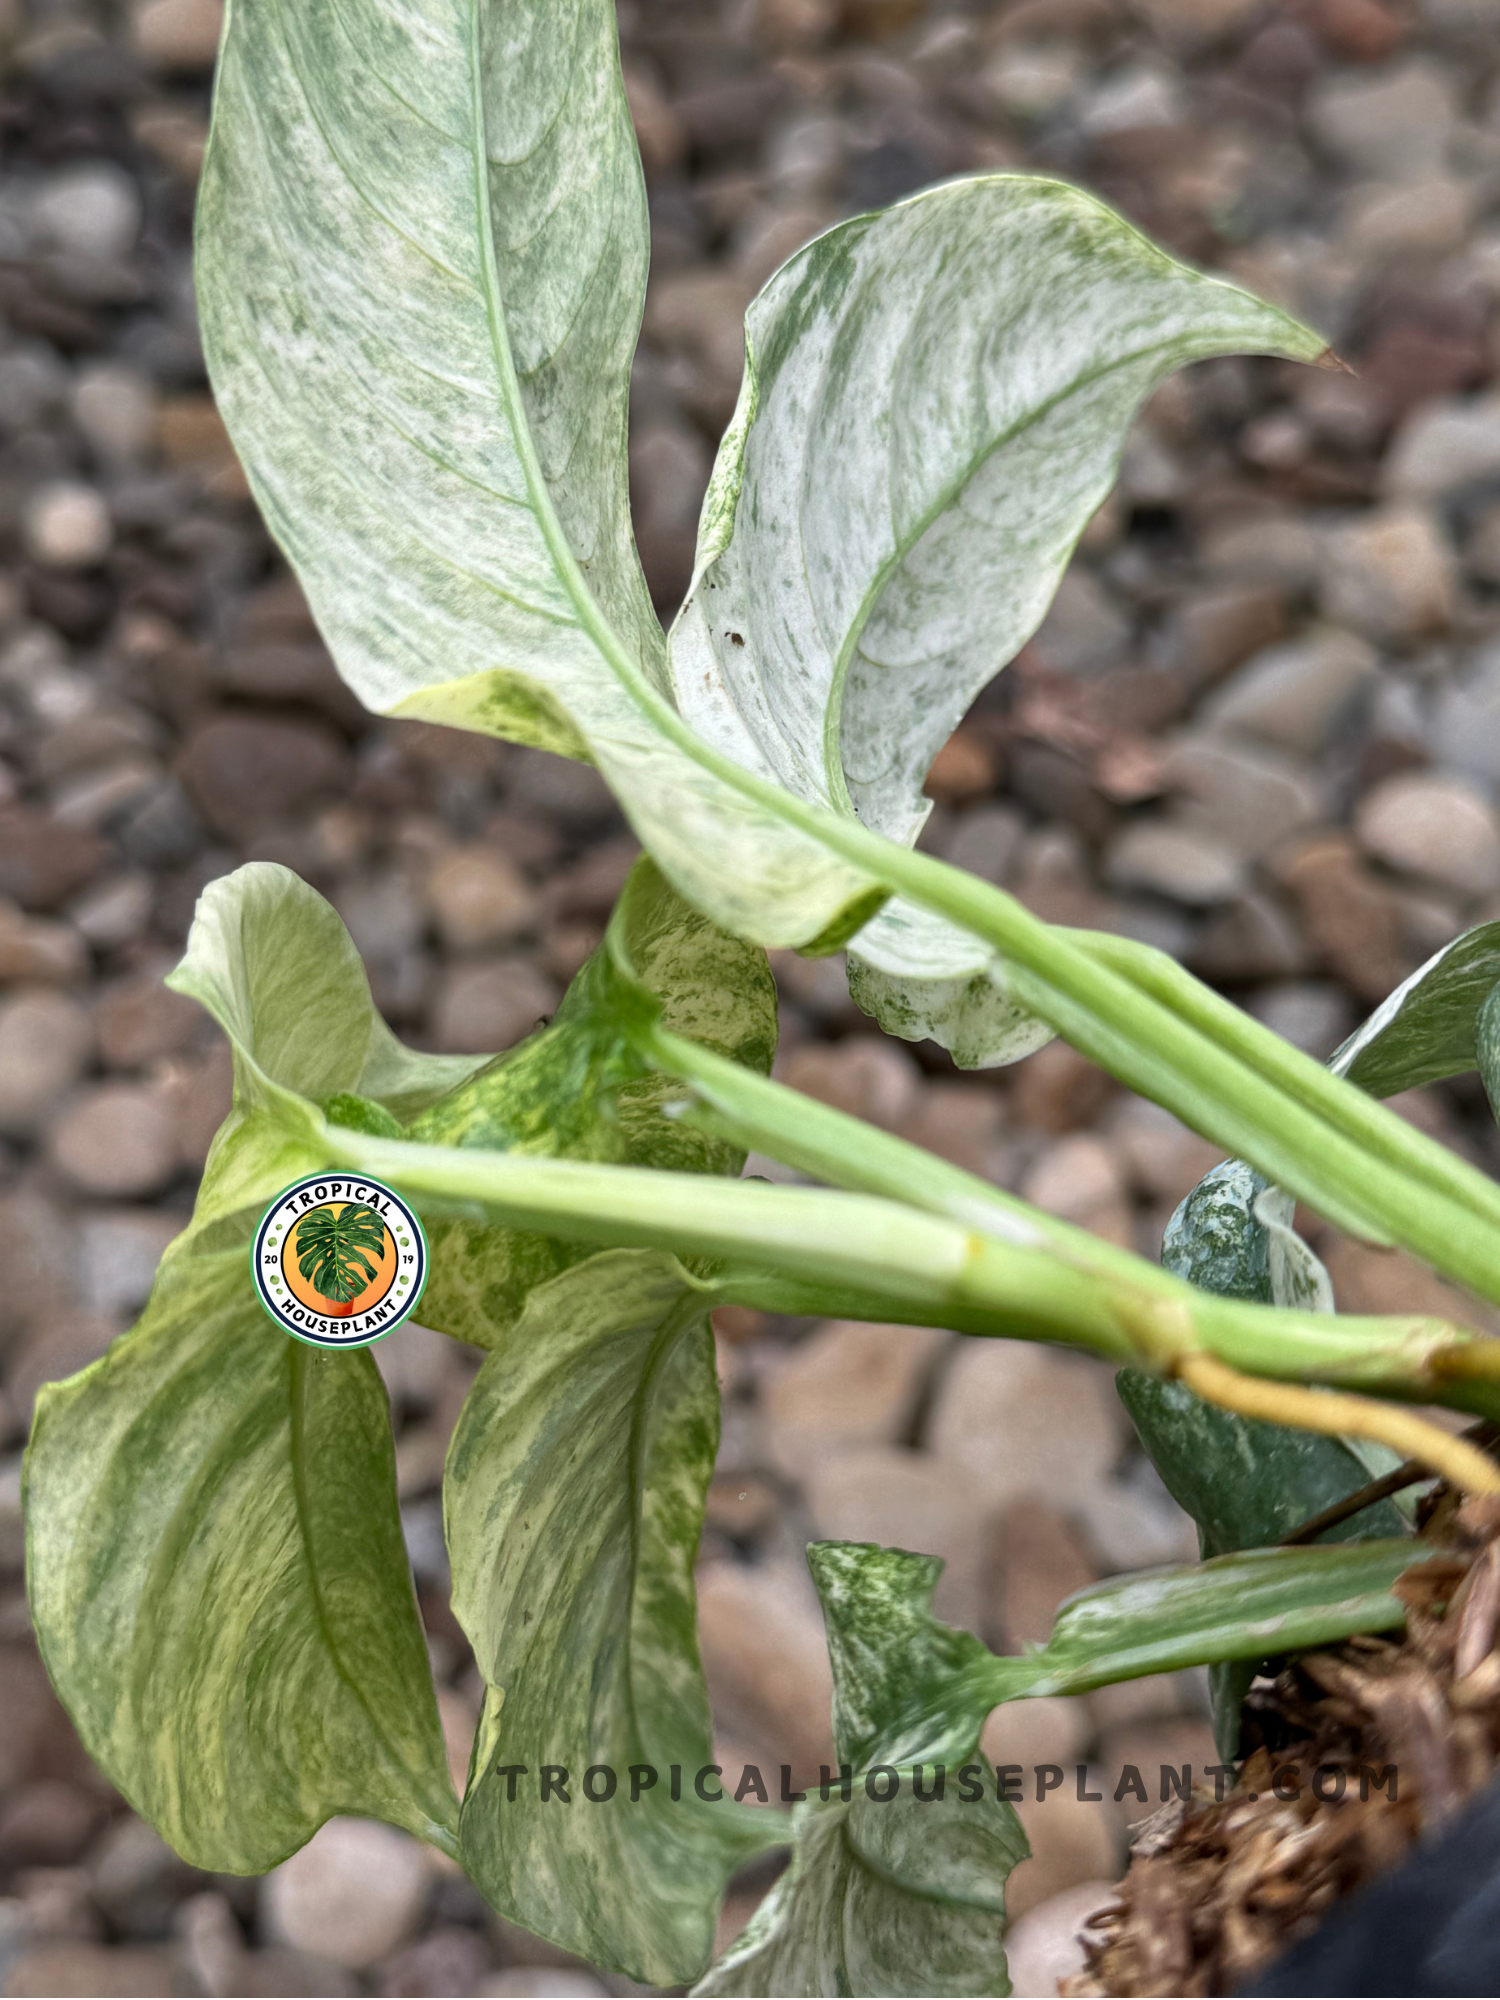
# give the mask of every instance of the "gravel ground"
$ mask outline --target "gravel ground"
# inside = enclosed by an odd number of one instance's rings
[[[928,844],[1058,920],[1117,929],[1164,945],[1301,1045],[1324,1054],[1395,981],[1462,927],[1500,908],[1500,263],[1500,35],[1492,0],[843,0],[625,0],[627,76],[650,181],[656,252],[633,410],[632,472],[644,562],[664,615],[682,592],[711,452],[738,388],[742,308],[778,261],[823,225],[957,171],[1025,165],[1080,179],[1181,253],[1231,272],[1318,323],[1355,374],[1231,360],[1195,368],[1156,396],[1048,621],[937,761]],[[19,1453],[36,1386],[92,1360],[141,1305],[228,1099],[225,1049],[195,1008],[162,989],[202,885],[250,857],[284,861],[334,899],[367,959],[379,1004],[404,1036],[430,1047],[489,1051],[525,1034],[595,943],[635,847],[594,774],[545,755],[366,715],[342,688],[253,509],[206,390],[192,307],[188,238],[219,0],[0,0],[0,1632],[0,1990],[9,1994],[530,1994],[623,1991],[496,1923],[465,1883],[388,1830],[337,1824],[263,1884],[186,1870],[88,1769],[32,1651],[20,1575]],[[725,1761],[816,1767],[827,1755],[827,1665],[800,1549],[811,1532],[901,1542],[947,1557],[939,1609],[1003,1646],[1041,1637],[1062,1594],[1108,1571],[1192,1554],[1192,1534],[1131,1446],[1106,1373],[1070,1356],[876,1327],[784,1323],[735,1312],[721,1326],[726,1434],[700,1572],[703,1640]],[[836,964],[784,959],[781,1075],[1153,1255],[1165,1215],[1217,1153],[1060,1046],[983,1077],[878,1036],[849,1005]],[[413,1327],[378,1353],[392,1389],[405,1520],[456,1757],[464,1758],[478,1693],[471,1659],[446,1610],[438,1491],[443,1445],[473,1368],[464,1350]],[[987,1742],[997,1761],[1211,1762],[1199,1686],[1182,1677],[1019,1710]],[[1057,1944],[1041,1904],[1119,1874],[1124,1817],[1057,1796],[1025,1813],[1037,1853],[1015,1876],[1015,1909],[1033,1911],[1018,1992]],[[1490,1323],[1415,1265],[1321,1234],[1345,1308],[1428,1306]],[[1473,1087],[1408,1099],[1413,1120],[1492,1165],[1494,1134]]]

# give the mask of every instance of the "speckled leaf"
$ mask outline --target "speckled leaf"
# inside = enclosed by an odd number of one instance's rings
[[[455,1611],[471,1640],[488,1691],[461,1821],[462,1858],[473,1880],[505,1916],[583,1956],[655,1985],[694,1978],[706,1963],[726,1878],[748,1856],[787,1837],[784,1817],[695,1797],[693,1775],[712,1761],[710,1720],[697,1652],[692,1572],[718,1437],[717,1383],[704,1303],[679,1265],[653,1252],[604,1251],[534,1291],[519,1321],[488,1358],[463,1409],[450,1451],[444,1496]],[[613,1799],[592,1803],[580,1793],[586,1769],[610,1765],[620,1781]],[[548,1763],[571,1773],[571,1804],[539,1800],[539,1770]],[[659,1781],[632,1802],[627,1767],[651,1766]],[[686,1774],[680,1800],[670,1798],[672,1766]],[[514,1764],[528,1767],[519,1783],[504,1774]]]
[[[1500,983],[1500,921],[1474,927],[1435,954],[1388,997],[1334,1055],[1329,1067],[1376,1097],[1385,1097],[1481,1066],[1477,1023],[1483,1003]]]
[[[629,534],[625,446],[629,367],[645,287],[648,218],[607,0],[231,0],[199,207],[198,286],[205,348],[217,397],[268,523],[290,555],[342,673],[372,707],[487,731],[595,760],[662,869],[695,906],[759,942],[832,948],[874,912],[884,888],[833,852],[788,796],[852,810],[904,840],[921,824],[917,788],[935,749],[974,691],[1038,621],[1079,531],[1108,486],[1127,419],[1153,382],[1182,360],[1249,347],[1312,357],[1321,343],[1271,308],[1174,264],[1088,197],[1053,184],[984,176],[838,229],[788,267],[752,314],[753,370],[708,503],[699,592],[670,670]],[[989,961],[933,931],[926,971],[948,989],[949,1038],[976,1060],[1044,1033],[986,991],[957,1000]],[[918,917],[891,918],[867,952],[872,980],[904,969]],[[723,664],[737,630],[743,659],[731,688]],[[792,490],[822,499],[804,514],[786,503]],[[772,457],[806,456],[773,479]]]
[[[661,865],[699,906],[766,942],[803,943],[869,909],[869,880],[709,768],[668,699],[663,642],[629,529],[626,434],[630,362],[642,310],[648,255],[646,194],[621,80],[611,0],[231,0],[197,215],[197,276],[201,326],[216,397],[268,524],[290,556],[342,674],[370,707],[484,731],[595,760]]]
[[[988,175],[945,184],[882,213],[842,223],[797,254],[768,284],[747,317],[747,380],[705,504],[695,585],[672,634],[673,674],[683,712],[700,733],[739,762],[909,845],[931,810],[921,788],[933,758],[980,689],[1039,625],[1080,533],[1112,485],[1128,427],[1143,398],[1172,369],[1208,355],[1255,350],[1315,359],[1323,342],[1273,308],[1170,259],[1087,193],[1055,181]],[[852,962],[855,997],[897,1035],[936,1035],[966,1065],[1012,1060],[1048,1036],[1005,995],[1003,976],[984,947],[940,920],[897,901],[861,932]]]
[[[1210,1404],[1184,1385],[1135,1370],[1123,1370],[1116,1385],[1148,1454],[1175,1499],[1195,1520],[1205,1556],[1269,1545],[1390,1467],[1394,1453],[1377,1460],[1337,1438],[1252,1419]],[[1325,1267],[1291,1228],[1293,1203],[1244,1162],[1227,1161],[1210,1172],[1178,1207],[1165,1232],[1162,1261],[1174,1274],[1221,1296],[1333,1310]],[[1217,1666],[1210,1674],[1221,1749],[1232,1756],[1238,1740],[1240,1706],[1255,1669],[1253,1662]],[[1325,1541],[1401,1534],[1407,1526],[1398,1508],[1386,1500],[1326,1532]]]
[[[318,1105],[358,1105],[387,1122],[448,1090],[473,1062],[406,1052],[374,1012],[361,964],[336,913],[286,869],[257,863],[209,886],[172,985],[200,1000],[228,1032],[235,1055],[235,1103],[209,1155],[191,1226],[168,1252],[142,1322],[90,1370],[42,1392],[27,1461],[28,1578],[34,1622],[50,1673],[90,1752],[135,1806],[196,1866],[251,1873],[274,1865],[336,1811],[373,1815],[451,1842],[455,1813],[424,1644],[400,1531],[386,1395],[368,1353],[324,1354],[293,1341],[269,1323],[250,1286],[247,1247],[263,1206],[292,1179],[328,1164]]]
[[[276,1865],[336,1812],[378,1817],[452,1848],[456,1816],[423,1634],[400,1529],[386,1394],[369,1353],[325,1353],[290,1339],[267,1320],[250,1286],[245,1244],[212,1252],[184,1247],[168,1257],[142,1322],[82,1375],[42,1390],[26,1462],[29,1591],[34,1626],[49,1673],[89,1752],[126,1799],[195,1867],[255,1874]]]
[[[868,1995],[1007,1996],[1012,1991],[1002,1944],[1007,1877],[1030,1850],[1012,1805],[997,1796],[994,1774],[976,1747],[989,1702],[975,1696],[971,1681],[992,1659],[979,1641],[932,1618],[930,1596],[943,1564],[935,1558],[866,1545],[822,1543],[810,1546],[809,1559],[823,1604],[833,1674],[835,1755],[857,1773],[850,1802],[813,1797],[795,1809],[793,1860],[745,1930],[694,1991],[706,1995]],[[937,1764],[946,1765],[940,1797],[916,1798],[909,1766],[924,1762],[923,1789],[933,1791]],[[868,1794],[861,1776],[878,1765],[877,1791],[899,1776],[897,1795],[885,1800]],[[967,1767],[967,1797],[960,1796],[960,1771]]]
[[[633,870],[602,945],[579,972],[550,1025],[479,1071],[411,1124],[407,1137],[430,1143],[716,1174],[738,1174],[744,1151],[662,1111],[683,1089],[633,1056],[626,1032],[630,1020],[644,1015],[762,1074],[769,1071],[776,1044],[776,989],[763,952],[719,930],[682,901],[647,859]],[[547,1236],[456,1219],[430,1223],[434,1270],[421,1306],[425,1323],[480,1345],[490,1346],[520,1309],[530,1289],[589,1253],[588,1248]]]

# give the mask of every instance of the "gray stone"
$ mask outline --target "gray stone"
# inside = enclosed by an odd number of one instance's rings
[[[1089,1779],[1089,1789],[1104,1793],[1103,1803],[1080,1800],[1076,1786],[1068,1783],[1039,1800],[1030,1788],[1016,1807],[1031,1848],[1031,1858],[1014,1869],[1006,1884],[1006,1908],[1012,1922],[1064,1891],[1114,1880],[1124,1861],[1124,1816],[1097,1774]],[[1033,1784],[1032,1772],[1026,1772],[1026,1783]]]
[[[1387,179],[1408,181],[1422,179],[1443,167],[1456,125],[1457,115],[1452,82],[1446,71],[1430,60],[1418,58],[1372,79],[1356,74],[1336,74],[1311,92],[1304,115],[1319,145],[1346,169]]]
[[[22,536],[29,553],[44,566],[67,570],[93,567],[108,553],[114,536],[107,504],[95,488],[71,479],[42,485],[28,500],[21,519]]]
[[[1326,1059],[1356,1025],[1353,1011],[1344,988],[1322,981],[1283,981],[1258,991],[1249,1003],[1249,1011],[1265,1025],[1297,1047],[1321,1060]]]
[[[87,1367],[104,1353],[120,1329],[118,1320],[92,1312],[53,1306],[37,1318],[32,1332],[19,1349],[8,1357],[5,1373],[6,1396],[23,1423],[29,1425],[37,1392],[45,1383],[64,1379]]]
[[[946,1565],[933,1597],[938,1617],[970,1630],[979,1623],[982,1601],[982,1549],[976,1526],[984,1505],[983,1489],[968,1468],[953,1458],[936,1457],[893,1445],[860,1447],[827,1460],[817,1459],[803,1470],[806,1495],[818,1534],[828,1538],[910,1548],[941,1557]]]
[[[1087,571],[1076,566],[1066,571],[1049,611],[1030,644],[1035,656],[1051,667],[1067,672],[1088,675],[1102,672],[1118,660],[1130,637],[1130,624],[1105,591],[1104,587]]]
[[[93,1310],[112,1317],[131,1317],[143,1307],[153,1284],[158,1264],[168,1245],[182,1230],[185,1218],[175,1212],[123,1208],[88,1211],[79,1219],[77,1239],[79,1258],[78,1283],[84,1302]]]
[[[1210,574],[1248,584],[1269,585],[1289,592],[1309,587],[1317,575],[1319,559],[1318,539],[1302,516],[1258,513],[1247,518],[1232,520],[1206,535],[1201,556]]]
[[[1487,799],[1464,779],[1431,772],[1402,772],[1381,782],[1359,804],[1354,829],[1365,851],[1399,871],[1475,897],[1500,888],[1500,823]]]
[[[1355,190],[1343,207],[1340,223],[1340,240],[1367,266],[1377,266],[1383,260],[1416,256],[1437,257],[1461,247],[1482,191],[1474,184],[1447,176],[1437,176],[1412,184],[1393,187],[1379,184]]]
[[[507,1048],[531,1033],[555,1008],[559,995],[557,986],[529,961],[518,958],[493,957],[452,966],[443,974],[433,1009],[433,1032],[438,1048],[453,1053],[488,1053]]]
[[[1131,1095],[1123,1097],[1109,1114],[1106,1128],[1114,1150],[1136,1186],[1153,1200],[1176,1205],[1223,1156],[1225,1150],[1193,1131],[1164,1108],[1148,1100]]]
[[[81,1076],[92,1049],[93,1035],[87,1014],[77,1001],[61,993],[44,989],[24,991],[0,1004],[0,1133],[21,1137],[34,1133],[55,1101]]]
[[[1079,122],[1084,132],[1096,138],[1112,133],[1172,127],[1180,123],[1185,113],[1181,90],[1174,73],[1163,66],[1143,63],[1119,70],[1106,77],[1090,95],[1081,112]]]
[[[101,990],[94,1006],[94,1024],[101,1056],[108,1068],[129,1070],[140,1068],[184,1049],[204,1037],[207,1019],[199,1003],[166,987],[160,972],[150,969],[115,980]]]
[[[89,160],[61,169],[40,188],[33,200],[31,222],[37,246],[78,258],[114,263],[127,255],[134,245],[142,222],[141,197],[133,179],[111,160]]]
[[[13,2000],[53,2000],[60,1995],[115,1995],[124,2000],[167,2000],[167,1996],[187,1996],[197,1992],[196,1982],[175,1952],[149,1945],[104,1945],[81,1939],[54,1938],[33,1943],[11,1961],[5,1975],[5,1993]]]
[[[369,963],[389,964],[415,948],[423,937],[424,919],[421,901],[404,874],[387,870],[378,874],[359,877],[342,887],[332,899],[362,959]]]
[[[1310,757],[1324,748],[1373,677],[1377,663],[1370,645],[1354,634],[1334,628],[1315,628],[1295,641],[1265,649],[1248,660],[1200,710],[1200,720],[1215,731],[1235,731]]]
[[[141,372],[111,360],[88,365],[79,372],[73,387],[71,405],[75,423],[99,459],[114,468],[136,464],[147,454],[154,438],[157,402],[155,388]]]
[[[593,2000],[593,1996],[605,1996],[609,1990],[591,1973],[574,1971],[548,1965],[522,1965],[510,1966],[486,1976],[473,1990],[485,2000]]]
[[[1254,888],[1228,903],[1198,932],[1185,956],[1198,975],[1220,984],[1295,976],[1307,969],[1308,947],[1294,919],[1280,903]]]
[[[1106,879],[1115,887],[1146,891],[1191,905],[1211,905],[1239,892],[1246,882],[1245,858],[1206,830],[1165,818],[1144,818],[1125,826],[1110,845],[1105,866]]]
[[[1446,625],[1453,603],[1454,563],[1446,541],[1432,516],[1414,507],[1393,507],[1362,517],[1331,533],[1325,543],[1321,607],[1330,620],[1379,642],[1408,640]]]
[[[1442,499],[1500,477],[1500,395],[1492,394],[1424,403],[1415,410],[1398,431],[1386,455],[1382,472],[1383,489],[1393,497],[1417,501]]]
[[[361,1819],[339,1818],[328,1821],[303,1848],[263,1879],[260,1908],[270,1937],[296,1950],[319,1954],[355,1971],[371,1965],[401,1944],[416,1929],[433,1877],[431,1857],[419,1842],[389,1826]]]
[[[1034,1497],[1068,1508],[1082,1485],[1107,1479],[1124,1435],[1123,1417],[1107,1370],[1094,1361],[1029,1342],[973,1341],[959,1346],[935,1399],[927,1440],[931,1452],[971,1473],[985,1507],[999,1507],[1021,1497]]]
[[[159,1192],[178,1170],[178,1151],[170,1101],[165,1092],[151,1085],[107,1083],[82,1091],[63,1108],[47,1135],[50,1161],[75,1189],[87,1194],[120,1200]]]
[[[1438,687],[1425,733],[1426,745],[1434,763],[1490,787],[1500,786],[1500,644],[1493,644],[1476,655],[1458,677],[1444,679]]]
[[[1179,826],[1204,833],[1246,859],[1258,859],[1289,833],[1319,820],[1325,809],[1324,793],[1311,770],[1298,759],[1227,732],[1184,734],[1170,749],[1166,776],[1187,795],[1173,816]]]
[[[1001,1704],[992,1711],[982,1731],[980,1749],[994,1766],[1019,1763],[1028,1769],[1038,1763],[1073,1764],[1084,1755],[1097,1731],[1087,1701],[1082,1697],[1043,1696]]]
[[[152,877],[143,870],[123,870],[93,884],[68,906],[67,917],[85,941],[99,949],[109,950],[132,941],[145,930],[151,918],[155,889]]]
[[[770,1361],[760,1381],[760,1406],[769,1458],[790,1479],[799,1479],[808,1465],[857,1445],[898,1442],[910,1426],[920,1394],[950,1336],[936,1329],[838,1320],[821,1325],[795,1349]]]
[[[1018,862],[1027,829],[1022,815],[1012,807],[998,804],[983,804],[969,807],[956,815],[952,829],[943,845],[946,860],[997,885],[1006,883]]]

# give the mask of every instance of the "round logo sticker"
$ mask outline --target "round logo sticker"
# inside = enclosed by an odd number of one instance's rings
[[[276,1323],[295,1338],[321,1347],[342,1348],[368,1345],[394,1330],[417,1307],[427,1275],[428,1248],[417,1214],[389,1187],[369,1177],[328,1174],[304,1178],[283,1191],[265,1211],[251,1247],[252,1276],[260,1301]]]

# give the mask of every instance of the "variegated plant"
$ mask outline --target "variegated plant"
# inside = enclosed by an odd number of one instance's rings
[[[1438,956],[1323,1070],[1142,945],[1045,925],[1000,891],[916,851],[927,766],[975,694],[1035,630],[1148,390],[1181,363],[1241,350],[1319,361],[1320,338],[1237,288],[1179,265],[1079,189],[1014,175],[965,178],[833,229],[794,257],[749,310],[744,386],[708,491],[691,594],[669,635],[654,620],[630,535],[625,458],[627,385],[648,260],[645,200],[606,0],[230,0],[198,220],[199,302],[215,390],[267,521],[292,560],[342,674],[369,706],[593,760],[646,848],[608,932],[548,1027],[492,1061],[413,1054],[389,1035],[334,912],[286,870],[252,865],[207,890],[175,985],[211,1011],[235,1050],[235,1104],[141,1323],[89,1371],[41,1395],[26,1471],[31,1606],[49,1673],[103,1770],[186,1858],[209,1870],[267,1869],[336,1812],[376,1815],[443,1847],[506,1917],[645,1983],[702,1977],[728,1876],[766,1847],[791,1846],[791,1865],[702,1992],[1005,1994],[1004,1881],[1026,1843],[975,1747],[993,1705],[1199,1662],[1214,1668],[1224,1754],[1234,1755],[1244,1678],[1266,1654],[1400,1625],[1395,1578],[1426,1553],[1398,1506],[1357,1507],[1314,1548],[1268,1547],[1403,1454],[1473,1490],[1500,1490],[1488,1456],[1407,1412],[1418,1401],[1500,1417],[1498,1346],[1438,1319],[1334,1317],[1326,1275],[1291,1226],[1296,1199],[1500,1301],[1500,1190],[1375,1101],[1463,1068],[1500,1069],[1500,926],[1484,926]],[[509,1795],[515,1765],[703,1767],[712,1757],[691,1576],[718,1433],[709,1311],[724,1302],[1067,1342],[1113,1364],[1146,1446],[1203,1531],[1204,1564],[1106,1584],[1064,1606],[1049,1646],[1011,1661],[931,1618],[929,1557],[825,1543],[811,1553],[830,1633],[837,1752],[852,1770],[940,1762],[974,1773],[980,1801],[879,1809],[834,1795],[783,1815],[653,1788],[564,1814]],[[968,1066],[1010,1061],[1058,1032],[1232,1155],[1178,1212],[1161,1269],[770,1079],[776,1001],[763,947],[847,944],[854,997],[894,1034],[938,1039]],[[453,1795],[400,1527],[385,1397],[369,1354],[315,1352],[283,1337],[252,1297],[244,1253],[264,1205],[293,1179],[341,1163],[388,1179],[424,1212],[433,1258],[423,1319],[487,1352],[452,1441],[444,1494],[454,1602],[488,1689],[462,1802]],[[739,1180],[750,1147],[818,1185]]]

